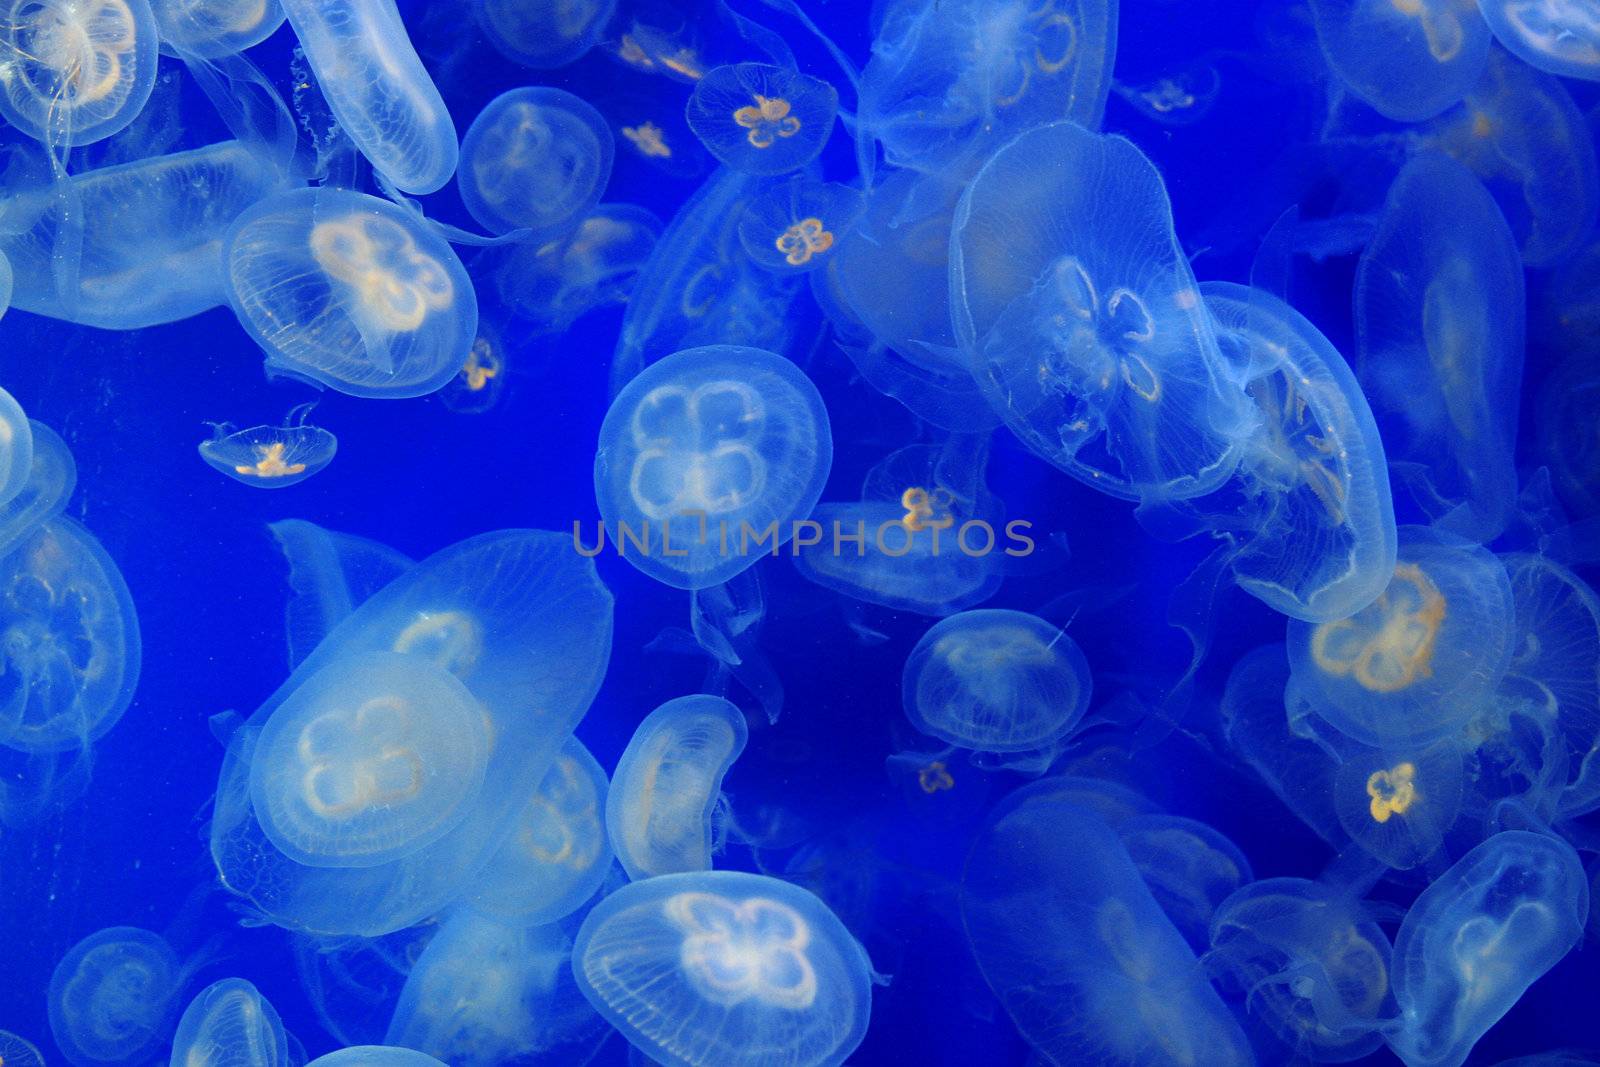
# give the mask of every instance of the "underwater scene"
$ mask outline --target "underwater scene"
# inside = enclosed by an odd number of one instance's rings
[[[636,1067],[1600,1065],[1600,461],[1600,5],[1583,0],[0,0],[0,1067]]]

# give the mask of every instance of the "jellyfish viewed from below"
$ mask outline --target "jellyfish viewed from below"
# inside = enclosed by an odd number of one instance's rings
[[[215,59],[241,52],[267,39],[284,23],[285,15],[279,0],[157,0],[152,4],[162,46],[186,56],[202,59]]]
[[[817,158],[831,131],[838,108],[837,91],[826,82],[790,69],[758,63],[743,63],[713,68],[697,81],[685,113],[690,128],[716,160],[743,173],[761,176],[775,175],[797,170]]]
[[[1453,738],[1424,745],[1394,741],[1377,750],[1354,746],[1343,755],[1334,783],[1336,808],[1342,827],[1362,849],[1391,868],[1409,870],[1436,854],[1462,808],[1465,773],[1457,742]]]
[[[528,241],[541,241],[557,236],[597,205],[609,179],[614,155],[614,141],[603,117],[589,103],[564,90],[546,87],[521,87],[501,94],[483,108],[463,138],[457,179],[463,201],[474,219],[494,234],[529,229]]]
[[[0,506],[4,506],[21,492],[27,483],[33,464],[33,433],[29,421],[20,405],[10,393],[0,387]]]
[[[1507,50],[1532,67],[1555,75],[1593,81],[1600,80],[1600,14],[1580,0],[1483,0],[1479,8],[1495,37]]]
[[[768,351],[732,346],[711,346],[685,350],[648,367],[618,394],[603,420],[595,463],[596,496],[605,528],[621,553],[639,570],[674,588],[698,589],[729,580],[767,554],[775,554],[794,534],[794,523],[811,513],[831,466],[833,445],[827,413],[814,385],[793,363]]]
[[[284,426],[260,426],[239,430],[226,423],[213,424],[213,437],[198,446],[201,457],[212,467],[242,483],[260,488],[282,488],[306,480],[326,467],[333,460],[338,441],[330,431],[304,423],[306,411],[292,413]]]
[[[713,813],[720,800],[722,778],[744,748],[749,734],[743,713],[723,698],[707,695],[694,695],[666,701],[641,722],[620,759],[605,804],[605,826],[618,860],[634,881],[667,874],[710,870],[713,843]]]
[[[607,27],[616,8],[616,0],[560,0],[550,4],[530,5],[514,0],[472,0],[471,9],[478,25],[496,49],[508,58],[526,67],[548,69],[562,67],[579,59],[597,43]]]
[[[1404,123],[1431,119],[1462,99],[1482,72],[1490,46],[1490,35],[1472,0],[1313,0],[1311,7],[1321,48],[1330,68],[1350,91],[1388,118]]]
[[[862,192],[839,184],[818,182],[799,175],[787,182],[761,194],[746,204],[738,229],[740,243],[756,263],[775,272],[814,270],[825,262],[837,239],[848,229],[863,208]]]
[[[289,1042],[278,1012],[249,981],[237,978],[224,978],[205,988],[190,1003],[181,1016],[174,1036],[170,1067],[288,1067],[291,1063]]]
[[[262,201],[240,216],[228,233],[223,248],[224,285],[240,322],[266,353],[268,373],[300,378],[356,396],[399,398],[430,394],[444,385],[461,367],[477,334],[478,308],[471,282],[453,250],[415,216],[389,202],[345,189],[300,189]]]
[[[573,950],[573,968],[580,989],[594,1007],[639,1050],[658,1063],[683,1066],[713,1063],[733,1067],[781,1062],[796,1067],[839,1067],[861,1042],[869,1022],[872,969],[866,953],[823,902],[802,888],[774,878],[737,871],[664,875],[629,884],[602,900],[585,919]]]
[[[77,1067],[142,1063],[169,1034],[182,975],[181,961],[161,936],[135,927],[111,927],[97,932],[77,943],[58,963],[50,979],[47,1001],[51,1033],[66,1059]]]

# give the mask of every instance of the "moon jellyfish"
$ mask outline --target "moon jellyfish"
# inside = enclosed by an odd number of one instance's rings
[[[652,170],[676,179],[692,179],[700,177],[715,166],[715,162],[687,125],[683,107],[675,94],[625,90],[596,98],[593,102],[607,118],[614,132],[618,149],[643,161]]]
[[[1463,806],[1464,760],[1452,739],[1421,746],[1394,741],[1379,749],[1359,747],[1343,753],[1334,783],[1336,812],[1344,829],[1363,850],[1388,866],[1400,870],[1412,868],[1435,855]]]
[[[609,304],[627,302],[639,273],[661,238],[662,222],[652,213],[633,204],[600,204],[568,232],[543,243],[518,242],[501,251],[494,272],[497,291],[503,301],[541,333],[556,334],[565,333],[580,316]]]
[[[1242,396],[1221,378],[1221,355],[1186,256],[1176,241],[1165,187],[1151,162],[1124,138],[1098,135],[1070,123],[1056,123],[1030,130],[1001,149],[967,186],[954,218],[949,281],[956,336],[992,406],[1027,447],[1095,489],[1132,500],[1182,499],[1208,493],[1225,482],[1238,462],[1237,433],[1247,422]]]
[[[1088,811],[1055,794],[1050,778],[1012,793],[989,817],[965,863],[960,894],[962,920],[981,973],[1025,1040],[1048,1063],[1247,1065],[1255,1062],[1243,1033],[1209,984],[1191,949],[1158,906],[1113,830]]]
[[[156,0],[153,7],[161,44],[185,56],[203,59],[217,59],[244,51],[267,39],[284,23],[285,15],[279,0]]]
[[[1248,884],[1222,902],[1210,927],[1211,958],[1247,990],[1251,1005],[1281,1042],[1300,1057],[1313,1062],[1348,1062],[1372,1052],[1384,1043],[1380,1031],[1395,1014],[1390,992],[1391,942],[1357,899],[1320,883],[1297,878],[1274,878]]]
[[[1167,126],[1186,126],[1199,122],[1209,113],[1222,91],[1222,78],[1216,66],[1203,60],[1139,84],[1112,83],[1111,91],[1151,121]]]
[[[1515,506],[1517,481],[1513,463],[1523,352],[1523,275],[1514,240],[1492,198],[1465,168],[1440,155],[1428,154],[1410,161],[1391,188],[1379,230],[1362,255],[1356,279],[1355,312],[1360,348],[1359,373],[1380,416],[1400,420],[1405,433],[1387,438],[1390,457],[1423,465],[1428,485],[1417,492],[1441,499],[1432,506],[1445,530],[1486,542],[1503,530]]]
[[[1089,667],[1075,641],[1054,625],[1026,612],[984,609],[963,612],[939,621],[922,636],[905,663],[901,686],[905,712],[918,731],[962,748],[986,752],[1020,752],[1046,749],[1076,728],[1088,706],[1093,688]]]
[[[0,6],[0,64],[7,74],[0,82],[0,114],[25,134],[45,144],[53,155],[100,141],[126,128],[141,111],[153,91],[157,64],[157,26],[148,0],[5,0]]]
[[[1099,126],[1110,86],[1119,7],[1103,0],[895,0],[876,10],[872,57],[861,73],[861,123],[883,146],[888,162],[931,172],[968,159],[1036,125],[1066,118],[1090,128]]]
[[[1133,816],[1116,827],[1117,835],[1151,894],[1169,920],[1198,953],[1209,948],[1209,931],[1214,915],[1224,899],[1254,878],[1248,859],[1229,838],[1207,824],[1181,816],[1153,813]]]
[[[410,42],[394,0],[280,0],[328,105],[339,124],[374,167],[400,190],[415,194],[434,193],[448,182],[458,163],[457,135],[451,116]]]
[[[713,847],[713,813],[720,800],[722,778],[745,747],[749,732],[742,711],[716,695],[692,695],[667,701],[646,716],[635,731],[619,761],[605,803],[606,827],[618,860],[634,881],[659,875],[710,870]]]
[[[1288,648],[1294,676],[1318,715],[1350,739],[1380,749],[1390,741],[1422,743],[1454,733],[1472,712],[1472,703],[1496,685],[1510,661],[1513,609],[1511,587],[1503,564],[1480,546],[1440,531],[1417,526],[1400,530],[1398,562],[1388,586],[1372,604],[1348,618],[1315,625],[1291,620],[1288,630]]]
[[[181,962],[166,941],[154,933],[134,927],[112,927],[98,931],[79,942],[60,960],[51,976],[46,998],[51,1032],[66,1059],[77,1067],[142,1063],[167,1036],[181,980]]]
[[[1600,13],[1580,0],[1482,0],[1479,8],[1495,37],[1507,50],[1532,67],[1556,75],[1593,81],[1600,80]]]
[[[475,881],[475,889],[465,901],[471,907],[500,921],[526,926],[555,922],[574,912],[599,889],[611,867],[613,855],[605,822],[608,782],[606,774],[586,748],[574,738],[567,739],[560,754],[525,803],[515,826]]]
[[[323,469],[333,460],[338,442],[330,431],[305,424],[306,411],[291,414],[287,424],[278,427],[258,426],[238,431],[229,423],[213,424],[214,436],[198,445],[201,457],[213,468],[245,484],[260,488],[281,488],[302,482]]]
[[[594,1007],[638,1049],[656,1062],[673,1065],[717,1064],[732,1067],[780,1062],[795,1067],[838,1067],[865,1036],[870,1014],[871,965],[863,949],[821,900],[800,887],[769,877],[735,871],[665,875],[626,885],[600,902],[583,922],[573,953],[573,968],[580,989]]]
[[[470,5],[478,26],[498,51],[512,61],[531,68],[548,69],[562,67],[579,59],[599,41],[616,8],[616,0],[561,0],[548,4],[529,5],[519,0],[475,0]]]
[[[301,189],[264,200],[242,214],[227,235],[223,250],[225,286],[239,321],[265,351],[268,373],[304,379],[351,395],[392,398],[426,395],[442,387],[460,368],[477,334],[478,308],[471,282],[451,247],[413,215],[387,201],[344,189]]]
[[[306,1067],[449,1067],[440,1061],[424,1053],[405,1048],[387,1046],[369,1045],[344,1048],[312,1060]]]
[[[4,506],[21,492],[27,483],[32,469],[34,448],[32,428],[21,406],[10,393],[0,387],[0,507]]]
[[[237,978],[225,978],[210,985],[194,998],[181,1016],[172,1044],[171,1067],[287,1067],[292,1063],[288,1040],[278,1013],[250,982]]]
[[[550,87],[522,87],[502,93],[485,106],[470,126],[461,144],[461,165],[456,177],[463,201],[472,217],[492,233],[501,234],[526,227],[529,241],[540,241],[557,236],[597,205],[611,173],[615,149],[610,129],[598,111],[573,93]]]
[[[832,183],[823,183],[799,176],[749,200],[737,225],[740,242],[748,255],[760,266],[779,273],[811,271],[824,264],[835,243],[862,211],[863,194],[854,188]]]
[[[800,169],[820,155],[834,122],[838,107],[837,92],[829,83],[791,69],[756,63],[741,63],[713,68],[697,81],[686,108],[686,119],[691,130],[718,161],[743,173],[761,176],[777,175]]]
[[[1282,614],[1306,621],[1325,622],[1347,617],[1371,603],[1388,583],[1394,569],[1397,537],[1383,445],[1365,398],[1343,358],[1312,323],[1267,292],[1231,284],[1207,282],[1200,287],[1225,357],[1235,364],[1234,376],[1255,406],[1258,426],[1241,445],[1238,473],[1247,498],[1245,542],[1229,560],[1239,586]]]
[[[414,561],[393,549],[369,539],[329,530],[303,520],[281,520],[267,526],[289,566],[287,579],[291,594],[285,611],[290,668],[298,667],[325,637],[369,597],[414,566]]]
[[[44,1067],[44,1061],[38,1049],[30,1042],[11,1032],[0,1030],[0,1064],[4,1067]]]
[[[1540,441],[1540,458],[1549,465],[1562,500],[1580,516],[1600,515],[1600,437],[1591,432],[1591,428],[1600,423],[1600,377],[1586,351],[1575,349],[1554,371],[1541,391],[1539,416],[1534,422]]]
[[[498,1067],[507,1063],[556,1067],[587,1063],[613,1031],[580,992],[571,965],[573,939],[569,924],[507,925],[464,911],[451,913],[414,966],[398,1001],[385,1042],[435,1055],[453,1067]]]
[[[1498,833],[1476,846],[1421,892],[1404,917],[1394,942],[1393,985],[1402,1024],[1387,1040],[1410,1067],[1463,1064],[1477,1041],[1514,1005],[1528,987],[1580,942],[1589,908],[1588,885],[1577,855],[1564,841],[1539,834],[1515,830]]]
[[[775,555],[794,534],[794,522],[811,514],[832,464],[832,439],[826,410],[813,383],[787,359],[762,350],[723,345],[684,350],[647,367],[618,394],[603,420],[595,463],[595,487],[600,513],[619,550],[640,571],[678,589],[700,589],[729,580],[768,553]]]
[[[1484,67],[1490,44],[1489,30],[1478,15],[1474,0],[1311,0],[1317,35],[1329,66],[1348,89],[1387,118],[1402,122],[1417,122],[1434,117],[1456,103],[1473,87]]]

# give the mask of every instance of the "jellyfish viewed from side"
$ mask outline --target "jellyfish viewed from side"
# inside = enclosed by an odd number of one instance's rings
[[[213,468],[244,484],[259,488],[282,488],[304,481],[322,470],[333,460],[337,447],[337,439],[328,430],[305,424],[308,407],[291,412],[284,426],[258,426],[240,430],[227,423],[213,424],[213,437],[197,446],[201,456]]]

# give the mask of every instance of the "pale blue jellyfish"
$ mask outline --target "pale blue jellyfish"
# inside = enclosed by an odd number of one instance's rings
[[[743,713],[728,701],[712,695],[692,695],[667,701],[644,718],[619,760],[605,804],[605,823],[615,855],[630,878],[635,881],[660,875],[710,870],[714,841],[713,813],[721,801],[722,778],[746,746],[748,730]]]
[[[0,251],[0,317],[11,307],[15,286],[14,271],[9,259],[4,253]]]
[[[454,123],[438,91],[411,44],[394,0],[280,0],[330,109],[357,148],[397,189],[414,194],[432,193],[445,185],[455,171],[459,151]]]
[[[1022,134],[990,159],[966,188],[953,223],[949,284],[956,335],[992,407],[1030,449],[1102,493],[1152,502],[1198,496],[1221,486],[1239,461],[1238,437],[1249,422],[1243,395],[1222,377],[1218,343],[1187,260],[1174,235],[1166,191],[1155,167],[1129,141],[1058,122]]]
[[[1226,836],[1208,824],[1182,816],[1151,813],[1130,817],[1115,827],[1121,842],[1161,910],[1198,953],[1209,948],[1209,929],[1221,901],[1254,878],[1251,865],[1239,848]]]
[[[1112,83],[1111,91],[1150,120],[1165,126],[1188,126],[1204,119],[1221,94],[1223,84],[1220,72],[1212,62],[1202,59],[1138,84]]]
[[[1356,279],[1355,304],[1360,376],[1379,416],[1395,419],[1405,431],[1388,437],[1389,458],[1420,466],[1418,493],[1445,529],[1476,540],[1489,541],[1503,529],[1516,505],[1517,482],[1513,462],[1523,351],[1523,276],[1515,242],[1492,198],[1464,167],[1440,155],[1427,154],[1410,161],[1391,188],[1378,231],[1362,255]]]
[[[839,1067],[862,1040],[869,1022],[872,967],[863,949],[821,900],[805,890],[774,878],[739,871],[664,875],[626,885],[600,902],[585,919],[573,951],[573,969],[583,994],[636,1048],[658,1063],[685,1066],[712,1063],[732,1067],[780,1062],[797,1067]]]
[[[1395,938],[1392,982],[1402,1024],[1387,1040],[1410,1067],[1460,1067],[1479,1039],[1515,1004],[1527,988],[1580,942],[1588,914],[1589,898],[1586,876],[1573,848],[1558,838],[1513,829],[1496,834],[1474,848],[1422,891],[1406,914]]]
[[[65,442],[50,428],[34,420],[27,420],[28,436],[31,443],[31,458],[24,481],[0,507],[0,557],[4,557],[47,520],[61,513],[76,486],[77,476],[76,464]]]
[[[607,27],[616,8],[616,0],[569,0],[548,4],[529,4],[516,0],[476,0],[470,5],[477,23],[491,43],[506,57],[527,67],[545,69],[561,67],[579,59],[597,43]]]
[[[7,1067],[44,1067],[44,1059],[34,1044],[11,1032],[0,1030],[0,1063]]]
[[[832,462],[832,440],[827,413],[813,383],[789,360],[759,349],[722,345],[685,350],[649,366],[619,393],[604,418],[595,463],[595,489],[604,528],[619,552],[641,571],[675,588],[698,589],[729,580],[765,555],[775,555],[794,534],[794,522],[808,515],[818,499]]]
[[[304,423],[308,410],[291,413],[283,426],[258,426],[240,430],[227,423],[213,424],[213,436],[198,446],[201,457],[213,468],[242,483],[260,488],[283,488],[306,480],[326,467],[334,459],[338,441],[330,431]]]
[[[1423,744],[1408,743],[1401,734],[1381,747],[1344,746],[1334,782],[1334,803],[1341,825],[1357,845],[1390,868],[1407,869],[1417,866],[1436,854],[1462,809],[1465,774],[1462,755],[1454,738]]]
[[[516,823],[475,883],[474,891],[465,899],[468,906],[491,917],[522,926],[553,923],[574,912],[599,889],[611,867],[613,855],[606,828],[606,801],[609,785],[606,774],[585,746],[572,737],[526,801]]]
[[[0,387],[0,507],[6,505],[21,492],[27,483],[32,469],[34,444],[32,428],[21,406],[10,393]]]
[[[279,0],[156,0],[152,5],[162,47],[185,57],[204,59],[216,59],[236,54],[266,40],[284,23],[285,15]]]
[[[1580,0],[1481,0],[1478,6],[1495,37],[1506,49],[1531,66],[1555,75],[1600,82],[1600,12]]]
[[[676,95],[660,92],[624,91],[597,98],[594,102],[612,125],[618,149],[642,160],[651,168],[678,179],[693,179],[712,169],[716,163],[689,128],[681,105]]]
[[[848,186],[816,181],[804,176],[797,176],[753,198],[746,204],[737,228],[741,245],[756,263],[778,273],[811,271],[828,261],[831,250],[864,208],[863,193]]]
[[[1563,501],[1579,516],[1600,515],[1600,442],[1588,429],[1600,421],[1600,376],[1585,350],[1576,347],[1550,376],[1541,392],[1539,415],[1535,422],[1540,444],[1540,458],[1549,465],[1555,485]]]
[[[614,141],[604,118],[592,106],[572,93],[549,87],[522,87],[497,95],[474,120],[463,139],[457,180],[464,203],[472,217],[493,234],[528,229],[528,241],[541,241],[558,236],[597,205],[609,179],[614,156]]]
[[[300,378],[356,396],[393,398],[425,395],[442,387],[462,366],[477,334],[478,308],[471,282],[451,247],[416,216],[385,200],[333,187],[288,192],[257,203],[236,220],[223,245],[223,271],[228,297],[242,325],[265,351],[268,374]]]
[[[182,977],[180,959],[161,936],[135,927],[112,927],[98,931],[77,943],[58,963],[49,982],[47,1003],[51,1033],[66,1059],[77,1067],[142,1063],[168,1037]]]
[[[431,1056],[411,1049],[390,1046],[368,1045],[347,1047],[312,1060],[306,1067],[450,1067]]]
[[[650,211],[632,204],[602,204],[578,221],[570,232],[545,242],[517,242],[503,251],[494,272],[496,288],[502,300],[540,333],[563,334],[581,315],[610,304],[627,302],[637,277],[662,235],[662,221]]]
[[[365,538],[329,530],[303,520],[284,520],[268,525],[289,567],[287,579],[290,590],[286,613],[290,668],[297,667],[338,624],[344,621],[362,602],[414,565],[414,561],[393,549]]]
[[[1022,752],[1046,749],[1069,734],[1081,720],[1092,695],[1092,681],[1087,662],[1074,639],[1038,616],[1014,610],[980,609],[949,616],[928,629],[913,649],[904,666],[901,687],[905,712],[918,731],[965,749],[987,752]]]
[[[981,830],[966,863],[961,886],[961,917],[980,971],[1025,1040],[1051,1063],[1252,1065],[1255,1061],[1244,1034],[1210,985],[1188,945],[1157,904],[1114,831],[1093,814],[1056,794],[1050,778],[1008,796]]]
[[[226,977],[206,987],[190,1003],[181,1016],[172,1043],[171,1067],[289,1067],[292,1063],[289,1041],[277,1011],[248,980]]]
[[[838,107],[838,93],[829,83],[791,69],[756,62],[715,67],[698,79],[686,107],[686,119],[691,130],[718,161],[740,172],[761,176],[784,174],[804,167],[820,154],[834,123]]]
[[[1354,94],[1386,117],[1403,122],[1416,122],[1436,116],[1463,98],[1481,75],[1490,46],[1490,35],[1473,0],[1313,0],[1311,7],[1323,55],[1341,82]]]
[[[1288,617],[1320,623],[1346,617],[1369,605],[1389,582],[1395,564],[1396,530],[1383,444],[1364,395],[1343,358],[1312,323],[1269,293],[1229,283],[1207,282],[1199,288],[1215,323],[1223,356],[1233,364],[1232,376],[1254,404],[1257,425],[1241,445],[1238,477],[1249,502],[1244,511],[1250,529],[1230,563],[1239,586]]]

